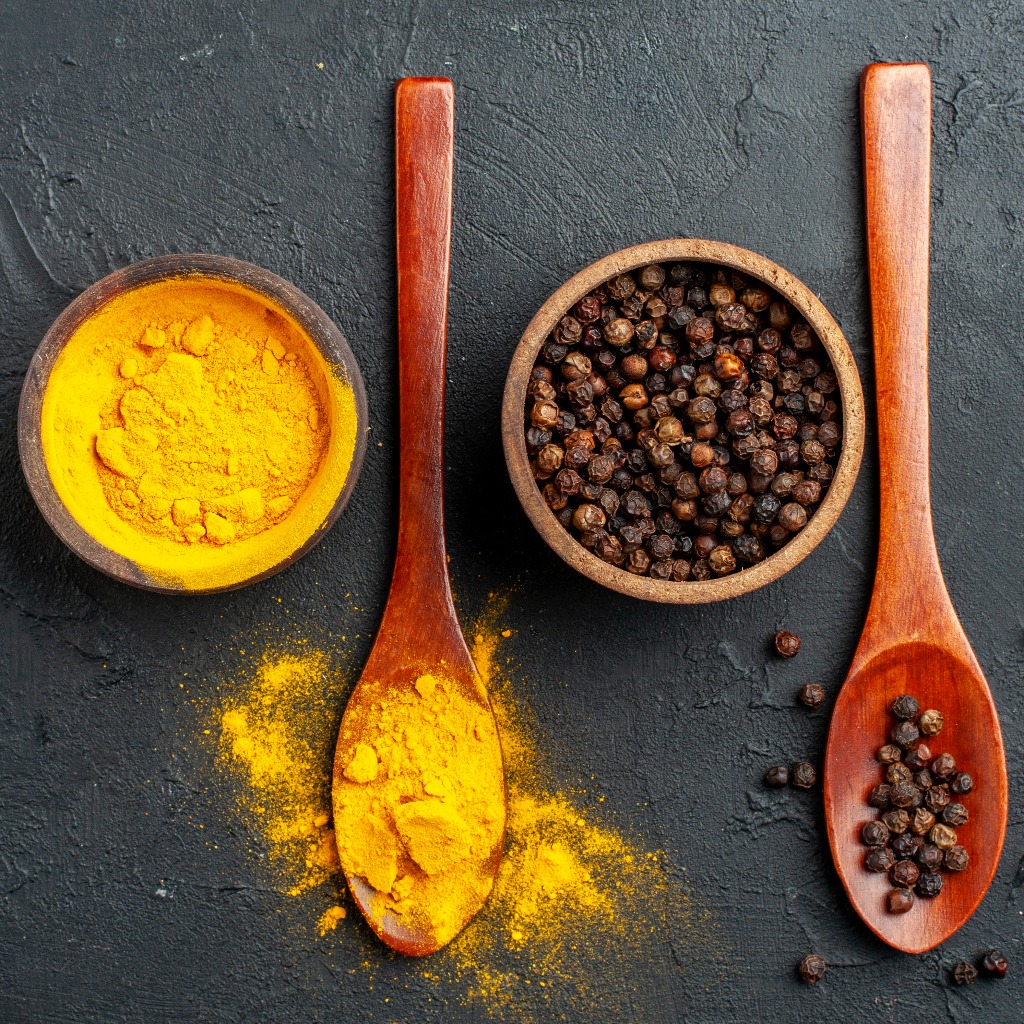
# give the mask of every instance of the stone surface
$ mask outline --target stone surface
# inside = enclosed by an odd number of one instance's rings
[[[0,621],[0,1019],[11,1022],[484,1020],[486,1013],[418,980],[422,964],[369,981],[358,966],[387,960],[363,929],[325,948],[284,921],[280,897],[260,889],[244,833],[223,817],[209,746],[195,745],[191,696],[210,688],[263,623],[336,629],[350,636],[353,665],[365,656],[385,595],[394,540],[395,466],[392,81],[405,74],[447,74],[456,81],[457,133],[448,407],[448,536],[457,597],[467,618],[513,582],[507,647],[562,783],[604,795],[607,813],[674,855],[731,953],[728,969],[651,946],[658,991],[634,1012],[655,1021],[1019,1020],[1022,976],[949,992],[949,964],[996,945],[1020,959],[1024,903],[1022,546],[1021,307],[1017,292],[1024,267],[1024,17],[1015,3],[814,2],[481,4],[285,2],[200,5],[83,1],[0,7]],[[496,416],[509,354],[531,315],[562,280],[601,254],[643,240],[683,234],[721,239],[759,250],[793,271],[821,296],[847,334],[872,397],[857,115],[857,74],[870,60],[929,60],[935,81],[932,325],[933,492],[937,538],[952,596],[1003,714],[1011,783],[1010,825],[1001,867],[984,906],[946,948],[912,960],[879,945],[848,908],[831,866],[818,800],[761,788],[767,765],[822,755],[826,716],[794,707],[793,692],[810,679],[838,686],[861,628],[872,577],[876,496],[874,433],[852,501],[823,546],[784,580],[748,597],[709,608],[646,607],[582,581],[543,547],[518,507],[503,469]],[[364,370],[374,425],[362,480],[346,513],[318,549],[278,578],[227,596],[170,601],[101,578],[62,548],[35,510],[19,472],[14,428],[19,386],[34,347],[69,298],[112,269],[159,252],[218,251],[270,267],[310,294],[339,322]],[[810,950],[826,956],[830,973],[814,991],[799,987],[793,967]],[[767,654],[772,635],[784,627],[803,636],[801,656],[785,663]],[[695,800],[697,776],[711,774],[717,800]]]

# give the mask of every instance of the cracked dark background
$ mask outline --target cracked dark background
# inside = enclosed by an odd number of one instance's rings
[[[392,82],[404,74],[449,74],[457,88],[456,186],[449,367],[447,531],[459,606],[467,617],[514,582],[506,623],[517,631],[507,647],[562,784],[604,794],[607,814],[673,854],[714,921],[726,964],[649,953],[662,986],[630,1016],[660,1021],[1011,1021],[1024,1019],[1024,726],[1021,513],[1022,473],[1020,280],[1024,269],[1024,17],[1018,3],[869,1],[503,3],[141,2],[4,3],[0,3],[0,593],[0,1021],[12,1022],[485,1020],[487,1011],[414,983],[366,982],[357,967],[382,955],[360,926],[348,920],[331,949],[288,932],[277,895],[259,890],[244,838],[226,821],[182,678],[211,680],[228,671],[240,635],[274,619],[359,633],[352,662],[364,657],[384,599],[394,541],[395,449]],[[643,240],[687,234],[739,243],[779,261],[818,293],[850,339],[873,411],[857,98],[859,69],[873,60],[928,60],[934,76],[931,359],[932,476],[936,534],[949,588],[1002,712],[1010,773],[1011,817],[1001,866],[985,902],[962,931],[933,953],[906,958],[875,941],[847,906],[829,858],[818,798],[761,789],[766,764],[822,754],[827,716],[795,709],[793,692],[811,678],[835,691],[855,648],[872,580],[877,493],[873,424],[861,476],[846,512],[817,552],[781,581],[739,600],[698,609],[645,606],[581,580],[549,553],[523,517],[503,471],[497,413],[508,358],[527,321],[556,285],[596,257]],[[195,249],[230,254],[274,269],[314,297],[343,328],[363,369],[373,414],[369,456],[351,505],[323,543],[284,575],[228,596],[156,598],[106,580],[65,551],[32,505],[17,465],[16,400],[31,355],[50,322],[75,294],[114,268],[154,254]],[[948,967],[998,944],[1014,959],[1009,979],[953,990]],[[804,652],[792,663],[767,657],[768,637],[784,625],[804,636]],[[800,987],[792,967],[813,949],[832,965],[818,989]]]

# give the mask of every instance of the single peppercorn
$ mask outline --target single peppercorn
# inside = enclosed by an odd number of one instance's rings
[[[903,763],[913,770],[925,768],[931,760],[931,752],[929,747],[923,743],[918,743],[916,746],[906,751],[903,756]]]
[[[884,813],[881,818],[891,833],[898,835],[907,832],[910,826],[910,817],[906,811],[902,809],[892,809]]]
[[[890,792],[890,800],[894,807],[908,809],[914,807],[920,799],[920,792],[911,781],[899,781],[892,785]]]
[[[907,695],[903,695],[895,699],[891,707],[892,714],[898,719],[903,720],[910,720],[916,718],[921,710],[918,702],[914,697]]]
[[[902,750],[894,744],[887,744],[878,749],[876,756],[877,760],[884,764],[890,764],[900,761],[902,757]]]
[[[783,630],[778,632],[774,638],[774,646],[777,653],[781,656],[787,658],[792,658],[798,653],[801,647],[801,642],[800,637],[791,632]]]
[[[888,828],[883,822],[879,820],[866,822],[862,829],[861,836],[864,844],[870,846],[881,846],[888,842],[890,835]]]
[[[898,782],[912,781],[912,773],[911,769],[901,762],[897,762],[888,766],[886,773],[886,779],[891,784],[895,784]]]
[[[898,860],[889,871],[889,878],[894,886],[910,889],[914,887],[920,876],[920,869],[913,860]]]
[[[940,711],[933,709],[929,709],[922,712],[918,720],[918,727],[923,735],[928,736],[935,736],[941,731],[944,724],[944,717]]]
[[[865,858],[865,868],[869,871],[877,873],[886,873],[895,863],[895,857],[892,850],[884,846],[878,846],[870,849]]]
[[[982,956],[981,965],[981,969],[987,976],[995,978],[1004,978],[1007,972],[1009,964],[1008,959],[1003,953],[997,950],[990,950]]]
[[[779,788],[787,786],[790,780],[790,775],[788,767],[783,765],[769,767],[764,776],[764,781],[767,786],[774,788]]]
[[[943,865],[949,872],[961,872],[967,868],[969,861],[969,855],[967,851],[963,846],[958,844],[945,851],[943,859]]]
[[[945,855],[943,851],[933,844],[925,842],[917,852],[916,857],[917,862],[922,871],[933,872],[938,871],[943,866]]]
[[[910,826],[910,832],[916,836],[923,836],[929,833],[936,822],[935,815],[923,807],[917,807],[911,817]]]
[[[968,772],[958,772],[949,783],[949,791],[957,795],[964,795],[970,793],[974,787],[973,778]]]
[[[804,789],[811,789],[817,783],[817,772],[815,768],[811,763],[805,761],[801,761],[793,764],[790,774],[790,780],[792,785],[797,788]]]
[[[965,806],[961,803],[948,803],[942,810],[941,816],[944,823],[955,828],[958,828],[966,824],[968,820],[968,812]]]
[[[950,801],[949,791],[942,785],[934,785],[925,791],[923,799],[926,807],[934,813],[938,815]]]
[[[957,844],[957,835],[955,831],[946,824],[939,823],[933,826],[928,835],[929,840],[943,851],[947,851]]]
[[[893,743],[905,749],[909,748],[919,740],[919,732],[915,724],[910,721],[902,721],[893,727],[890,736]]]
[[[891,913],[898,914],[905,913],[912,909],[915,901],[913,892],[909,889],[905,888],[895,888],[888,894],[886,902],[887,908]]]
[[[882,783],[873,787],[868,797],[868,804],[873,807],[880,809],[885,809],[891,807],[891,786],[887,783]]]
[[[944,753],[937,756],[931,764],[930,769],[934,777],[941,782],[949,782],[956,775],[956,765],[953,756],[947,753]]]
[[[905,859],[910,859],[915,857],[924,844],[924,840],[908,832],[896,836],[892,839],[891,846],[893,852],[898,858]]]
[[[922,872],[915,887],[915,893],[919,896],[927,898],[934,898],[938,896],[942,889],[943,885],[943,879],[941,874],[935,871]]]
[[[966,962],[960,962],[955,964],[952,970],[952,979],[956,985],[973,985],[978,975],[978,969],[973,965]]]
[[[803,686],[799,692],[798,697],[801,703],[810,708],[817,708],[825,701],[826,695],[824,688],[820,684],[812,683],[808,683]]]
[[[809,954],[802,959],[798,967],[798,974],[802,981],[808,984],[817,984],[825,975],[827,968],[826,962],[820,955],[814,954]]]

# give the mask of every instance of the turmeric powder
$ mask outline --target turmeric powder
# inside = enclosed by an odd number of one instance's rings
[[[714,919],[686,881],[679,855],[650,847],[618,821],[601,796],[560,784],[546,755],[538,748],[524,680],[503,649],[502,598],[491,595],[491,605],[472,631],[474,660],[494,703],[508,778],[507,846],[492,893],[474,921],[437,956],[423,962],[414,981],[451,1012],[461,1003],[482,1019],[530,1024],[557,1019],[588,1020],[657,1018],[664,1008],[666,978],[698,977],[707,985],[708,964],[726,963]],[[326,812],[330,799],[329,755],[336,736],[332,712],[343,704],[356,663],[339,638],[312,631],[282,652],[275,638],[267,654],[223,681],[224,692],[199,719],[219,734],[220,786],[260,853],[252,862],[260,882],[296,898],[274,910],[283,914],[289,938],[304,955],[315,935],[330,943],[317,952],[348,964],[354,985],[363,977],[381,997],[410,985],[409,965],[368,947],[348,925],[352,918]],[[350,766],[357,748],[344,747],[343,768]],[[370,771],[368,755],[362,754],[356,773]],[[374,751],[376,785],[385,767]]]
[[[493,717],[475,693],[467,694],[461,684],[439,673],[423,673],[399,687],[370,683],[369,714],[344,720],[339,744],[334,793],[335,830],[339,859],[346,874],[364,879],[377,892],[370,910],[380,919],[393,914],[412,932],[428,934],[439,946],[449,942],[485,901],[493,885],[493,870],[503,842],[506,810],[502,756]]]
[[[42,443],[48,471],[61,500],[83,528],[99,542],[137,563],[151,578],[192,589],[219,589],[258,575],[301,547],[323,522],[343,486],[355,447],[357,423],[352,387],[324,358],[297,321],[270,299],[242,285],[217,278],[189,275],[143,285],[115,297],[82,323],[68,341],[52,369],[43,400]]]

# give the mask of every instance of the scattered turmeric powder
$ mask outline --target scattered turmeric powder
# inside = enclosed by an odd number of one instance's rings
[[[71,336],[52,369],[43,400],[42,442],[47,468],[59,496],[81,526],[99,542],[137,563],[158,582],[177,582],[189,589],[214,589],[241,581],[268,569],[304,543],[322,523],[344,484],[354,451],[357,425],[352,387],[325,360],[299,323],[273,301],[242,285],[217,278],[191,275],[143,285],[117,296],[85,320]]]
[[[362,682],[370,688],[357,708],[346,713],[339,742],[334,794],[335,830],[340,861],[346,874],[364,879],[377,893],[370,908],[373,916],[381,920],[393,915],[405,931],[428,936],[434,947],[448,943],[481,906],[490,892],[505,825],[505,794],[502,756],[492,713],[459,683],[440,673],[422,673],[400,686]]]
[[[536,744],[520,680],[513,685],[511,660],[500,649],[503,637],[498,623],[504,599],[492,595],[490,608],[472,630],[474,659],[490,694],[499,725],[508,781],[507,846],[493,890],[481,913],[438,955],[422,962],[420,978],[434,999],[478,1006],[487,1019],[522,1023],[561,1019],[655,1019],[690,974],[699,979],[700,991],[716,980],[707,976],[724,952],[717,945],[714,921],[691,892],[673,854],[645,847],[641,840],[611,823],[600,801],[559,788]],[[331,829],[316,829],[296,840],[297,823],[321,820],[330,799],[330,761],[338,712],[346,698],[346,672],[317,651],[311,639],[304,654],[269,653],[254,672],[228,684],[232,695],[219,709],[222,764],[240,784],[238,810],[264,841],[259,867],[280,890],[296,894],[291,919],[301,944],[311,935],[330,936],[325,954],[344,958],[354,980],[361,975],[378,994],[408,985],[408,965],[389,956],[349,911],[344,929],[325,915],[346,903],[344,880],[320,859],[320,843]],[[253,734],[273,730],[276,755],[272,772],[254,772],[252,753],[237,750],[223,715],[242,711]],[[362,753],[356,773],[369,771],[369,756]]]

